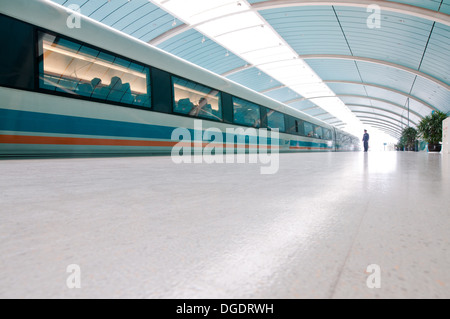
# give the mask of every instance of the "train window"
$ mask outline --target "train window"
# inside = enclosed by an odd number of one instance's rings
[[[44,89],[71,94],[75,96],[80,96],[150,108],[151,104],[149,68],[97,50],[90,47],[73,42],[60,37],[41,32],[39,32],[39,44],[40,70],[39,79],[40,87]]]
[[[323,131],[322,127],[318,126],[316,126],[315,129],[314,137],[319,139],[323,139]]]
[[[258,128],[261,126],[261,113],[260,106],[251,102],[235,97],[233,97],[233,118],[234,123],[242,125],[247,126]]]
[[[304,122],[304,135],[308,137],[314,137],[314,128],[313,124],[312,124],[308,122]]]
[[[176,77],[172,77],[174,96],[174,112],[202,118],[211,119],[221,121],[223,117],[222,114],[221,95],[219,91],[207,87],[187,80]]]
[[[34,28],[30,25],[6,16],[0,14],[0,41],[3,45],[3,48],[0,52],[0,85],[22,89],[34,89],[34,57],[33,53],[34,49]]]
[[[267,116],[268,124],[268,128],[273,129],[279,129],[280,132],[285,132],[285,119],[284,114],[272,110],[268,110]]]
[[[324,128],[323,131],[324,135],[324,139],[327,140],[332,140],[332,137],[331,130]]]
[[[290,116],[288,116],[288,122],[289,127],[286,128],[286,132],[290,134],[300,135],[300,120]]]

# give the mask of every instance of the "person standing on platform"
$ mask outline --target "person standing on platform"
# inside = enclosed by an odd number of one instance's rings
[[[367,134],[367,130],[364,130],[364,134],[362,142],[363,140],[364,144],[364,152],[368,152],[369,148],[369,141],[370,137],[368,133]]]

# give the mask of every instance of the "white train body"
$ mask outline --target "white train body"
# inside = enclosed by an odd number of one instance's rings
[[[265,141],[261,139],[240,143],[226,143],[226,129],[253,128],[258,133],[267,129],[280,129],[279,139],[268,140],[283,152],[340,151],[359,150],[358,139],[314,118],[249,89],[90,19],[81,16],[81,28],[69,28],[67,24],[68,12],[61,6],[45,0],[15,0],[0,2],[0,23],[14,34],[4,34],[2,40],[11,42],[11,52],[6,51],[4,62],[0,66],[0,157],[23,156],[98,156],[170,154],[172,149],[180,140],[172,136],[175,128],[188,128],[192,133],[200,120],[203,131],[213,128],[223,132],[223,147],[230,149],[257,149]],[[121,72],[122,78],[132,79],[129,86],[130,99],[125,102],[123,93],[121,100],[110,99],[113,89],[100,98],[94,96],[95,87],[84,96],[81,87],[90,83],[83,72],[64,78],[59,75],[57,68],[64,60],[64,54],[74,61],[70,65],[83,61],[93,67],[108,68],[109,75]],[[214,110],[205,111],[192,103],[192,110],[177,110],[185,99],[177,99],[177,95],[195,96],[209,88],[208,98],[218,99]],[[247,105],[259,111],[256,125],[241,124],[245,119]],[[270,117],[277,115],[279,127],[269,127]],[[114,58],[110,65],[100,58],[102,54]],[[13,60],[18,51],[24,62]],[[312,128],[310,137],[306,132],[307,126]],[[90,56],[81,50],[97,53]],[[239,111],[245,116],[238,120]],[[24,35],[33,40],[27,42]],[[75,46],[79,46],[81,51],[76,51]],[[203,148],[209,141],[203,141]],[[201,111],[193,112],[195,107]]]

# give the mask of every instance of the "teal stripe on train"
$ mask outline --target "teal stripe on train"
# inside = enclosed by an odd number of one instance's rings
[[[144,138],[162,140],[171,140],[172,133],[175,127],[164,126],[116,121],[69,116],[43,113],[21,111],[4,109],[0,109],[0,131],[28,132],[32,133],[59,134],[97,136],[104,136],[126,138]],[[278,140],[274,139],[269,139],[270,146],[278,144]],[[194,140],[195,135],[193,129],[189,129]],[[226,140],[226,133],[223,133],[223,139]]]

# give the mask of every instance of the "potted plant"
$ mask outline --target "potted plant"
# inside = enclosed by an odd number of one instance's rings
[[[395,146],[396,146],[397,151],[404,151],[404,145],[403,140],[401,137],[398,142]]]
[[[408,151],[415,151],[416,140],[417,138],[418,132],[415,128],[409,127],[408,127],[404,129],[402,133],[402,139],[405,146]]]
[[[442,148],[441,141],[442,143],[442,131],[443,121],[448,117],[445,113],[434,110],[432,114],[422,119],[418,126],[419,137],[426,141],[428,144],[428,148],[429,152],[440,152]]]

